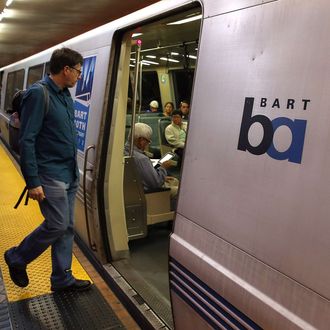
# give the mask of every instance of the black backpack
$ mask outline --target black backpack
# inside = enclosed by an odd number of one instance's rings
[[[13,97],[12,102],[12,109],[11,113],[15,113],[16,112],[19,119],[20,119],[21,115],[21,105],[23,97],[26,91],[27,90],[19,90],[17,91],[16,91]]]
[[[9,125],[9,128],[14,127],[19,128],[20,126],[20,118],[22,110],[22,100],[26,91],[27,90],[18,90],[14,95],[12,101],[12,105],[13,113],[12,113],[10,121],[16,121],[16,124]],[[46,86],[46,83],[40,81],[35,83],[44,89],[43,90],[45,103],[44,112],[44,116],[46,116],[48,112],[49,108],[49,94],[48,90]],[[25,203],[26,206],[28,203],[28,189],[29,188],[25,187],[22,192],[16,204],[15,204],[14,208],[17,209],[17,208],[24,197],[25,193],[26,194]]]
[[[20,119],[22,110],[22,101],[25,94],[26,90],[19,90],[17,91],[16,91],[12,99],[12,113],[17,113],[16,118],[17,116],[19,120]],[[42,87],[46,106],[45,107],[45,111],[44,115],[46,115],[48,111],[49,107],[49,95],[48,90],[45,83],[41,81],[39,81],[35,83],[41,87]]]

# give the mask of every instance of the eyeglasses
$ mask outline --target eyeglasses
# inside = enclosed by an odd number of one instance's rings
[[[144,137],[143,138],[146,142],[147,140],[148,145],[149,144],[153,141]]]
[[[82,71],[78,69],[77,69],[74,67],[69,66],[69,68],[74,69],[78,74],[78,76],[81,76],[82,75]]]

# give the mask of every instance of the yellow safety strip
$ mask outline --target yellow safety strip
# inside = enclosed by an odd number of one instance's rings
[[[28,265],[27,270],[29,278],[29,285],[25,288],[19,288],[12,282],[9,276],[8,268],[4,260],[4,253],[7,249],[20,243],[22,239],[32,231],[44,220],[39,208],[37,201],[30,200],[27,206],[24,205],[24,198],[16,211],[13,207],[25,186],[24,180],[19,173],[2,145],[0,143],[0,175],[1,179],[0,188],[0,265],[9,301],[17,301],[50,293],[51,257],[50,248],[45,251],[41,256]],[[81,279],[90,279],[88,275],[75,257],[73,256],[72,272],[75,277]]]

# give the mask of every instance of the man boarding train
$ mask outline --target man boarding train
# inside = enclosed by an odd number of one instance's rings
[[[32,85],[23,97],[22,106],[20,141],[21,168],[28,190],[28,197],[38,201],[40,209],[45,219],[42,224],[26,237],[17,247],[13,247],[5,252],[5,260],[8,266],[12,281],[19,287],[26,287],[29,283],[26,266],[51,246],[52,273],[50,278],[52,291],[61,291],[65,290],[78,291],[88,289],[91,285],[90,281],[77,279],[73,277],[71,269],[74,232],[74,205],[75,197],[79,184],[79,173],[77,163],[76,129],[74,122],[74,109],[73,102],[68,88],[73,88],[81,77],[82,71],[83,57],[77,52],[68,48],[60,48],[53,52],[50,61],[50,75],[46,77],[43,82],[48,90],[49,96],[49,110],[45,113],[46,102],[42,87],[37,84]]]

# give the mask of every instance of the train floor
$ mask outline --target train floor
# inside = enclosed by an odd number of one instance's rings
[[[0,233],[1,237],[0,244],[0,329],[133,329],[140,329],[124,307],[76,245],[74,247],[74,252],[72,270],[75,277],[92,280],[92,285],[89,290],[82,292],[51,292],[49,278],[51,271],[50,248],[28,266],[28,272],[31,283],[25,288],[20,288],[11,281],[7,266],[4,260],[4,252],[10,247],[18,243],[34,228],[43,220],[37,203],[32,201],[26,206],[20,206],[16,211],[13,207],[24,185],[24,181],[15,167],[14,163],[1,144],[0,147],[0,171],[1,175],[0,196]]]
[[[172,316],[169,291],[168,264],[169,236],[171,231],[172,221],[167,223],[161,223],[148,227],[148,235],[145,239],[134,240],[129,243],[130,251],[130,258],[112,262],[114,266],[155,312],[172,330],[174,328]]]

